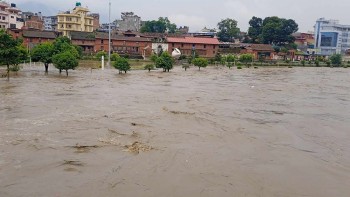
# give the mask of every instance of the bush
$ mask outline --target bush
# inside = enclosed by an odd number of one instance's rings
[[[119,58],[120,58],[119,54],[115,53],[111,54],[111,61],[115,61]]]
[[[306,62],[305,60],[301,60],[301,62],[299,62],[303,65],[301,66],[305,66]]]
[[[96,54],[95,56],[97,60],[101,60],[101,59],[103,55],[106,61],[107,55],[108,54],[104,51],[101,51],[97,53]]]
[[[156,67],[152,64],[147,64],[144,68],[144,69],[149,71],[149,72],[155,68]]]
[[[117,69],[119,70],[119,74],[123,73],[122,72],[123,70],[126,74],[127,71],[131,69],[130,65],[127,59],[125,58],[121,58],[123,57],[119,58],[114,62],[113,66]]]
[[[208,60],[204,58],[196,58],[192,60],[192,63],[199,68],[199,71],[201,67],[206,67],[208,64]]]
[[[315,60],[315,64],[317,68],[318,67],[320,66],[320,61],[319,60]]]
[[[242,66],[237,66],[237,69],[242,69]]]
[[[74,70],[79,64],[78,60],[77,59],[73,54],[68,51],[66,52],[65,52],[54,55],[52,59],[53,61],[54,66],[61,71],[62,70],[66,70],[66,74],[68,77],[68,70],[70,69]]]

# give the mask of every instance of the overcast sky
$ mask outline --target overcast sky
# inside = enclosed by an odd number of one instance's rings
[[[293,19],[299,24],[299,31],[306,32],[312,30],[317,18],[323,17],[330,19],[338,19],[343,24],[350,24],[350,0],[254,0],[161,0],[111,0],[112,6],[112,10],[111,19],[120,19],[120,12],[131,11],[140,16],[144,20],[149,20],[156,19],[160,16],[169,17],[170,20],[180,26],[189,26],[191,32],[200,30],[205,26],[209,28],[215,28],[217,23],[222,19],[227,18],[232,18],[238,21],[238,26],[242,31],[246,31],[249,26],[248,22],[254,16],[262,18],[269,16],[276,16]],[[76,1],[62,0],[12,0],[13,3],[17,3],[18,7],[25,11],[41,12],[45,15],[56,15],[58,11],[65,11],[74,8]],[[93,12],[100,13],[101,19],[101,23],[108,22],[108,0],[81,0],[82,6],[87,7]]]

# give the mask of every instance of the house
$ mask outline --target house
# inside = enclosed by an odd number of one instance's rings
[[[72,30],[71,35],[71,40],[72,44],[79,46],[83,49],[83,53],[89,54],[94,53],[95,39],[95,33],[91,32],[73,32]]]
[[[22,45],[29,50],[33,48],[35,46],[41,43],[48,42],[53,42],[58,36],[57,32],[48,31],[28,30],[22,30],[16,29],[12,30],[10,29],[9,28],[8,33],[12,35],[13,38],[17,39],[21,38],[23,39],[23,43]]]
[[[265,59],[273,59],[273,56],[275,51],[272,46],[273,45],[265,44],[246,44],[242,49],[240,52],[242,54],[246,53],[251,54],[253,55],[255,59],[259,59],[261,57]]]
[[[175,48],[179,49],[183,55],[189,56],[193,54],[195,50],[197,54],[202,57],[209,58],[215,57],[218,51],[219,45],[220,43],[217,38],[197,37],[167,37],[168,49],[169,53],[175,50]]]
[[[111,52],[115,52],[121,55],[127,54],[127,55],[135,57],[150,56],[152,52],[152,43],[151,39],[147,38],[137,37],[131,37],[121,36],[116,34],[112,34],[111,37]],[[95,43],[94,48],[95,52],[102,51],[108,51],[109,47],[108,44],[108,40],[109,38],[108,33],[102,32],[97,32],[95,38]]]

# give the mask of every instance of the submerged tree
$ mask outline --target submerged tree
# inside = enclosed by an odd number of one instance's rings
[[[158,68],[162,68],[163,70],[163,72],[169,72],[173,67],[174,60],[167,52],[163,52],[160,57],[157,58],[156,63],[156,67]]]
[[[54,49],[54,45],[51,43],[47,42],[36,46],[36,47],[33,48],[31,54],[33,62],[34,61],[38,61],[44,63],[45,68],[45,72],[48,73],[48,67],[51,62],[52,64],[52,58],[55,52]]]
[[[119,70],[119,74],[120,74],[124,71],[126,74],[127,72],[127,71],[131,69],[130,64],[126,58],[123,58],[122,57],[118,58],[114,63],[113,66],[117,69]]]
[[[149,73],[153,68],[154,70],[154,65],[152,64],[147,64],[144,68],[144,69],[148,70]]]
[[[79,63],[76,57],[68,51],[69,52],[60,53],[53,56],[52,60],[55,67],[61,71],[61,70],[65,70],[66,72],[67,77],[68,75],[68,70],[72,69],[73,70],[77,67]]]
[[[27,59],[27,55],[26,50],[21,47],[22,41],[23,40],[18,40],[14,39],[11,35],[7,34],[4,30],[0,30],[0,65],[6,65],[7,67],[7,78],[9,81],[11,66],[18,66],[19,63]]]
[[[201,67],[206,67],[208,64],[208,60],[204,58],[195,58],[192,62],[193,64],[199,68],[199,71]]]

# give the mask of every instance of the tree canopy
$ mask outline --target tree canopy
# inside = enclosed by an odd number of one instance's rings
[[[9,78],[10,66],[16,66],[21,62],[27,59],[27,52],[22,46],[22,40],[18,39],[14,39],[13,37],[2,30],[0,30],[0,65],[6,65],[7,67],[7,76],[9,81]]]
[[[294,20],[281,18],[275,16],[267,17],[263,20],[260,18],[254,16],[249,22],[250,26],[248,30],[248,35],[252,43],[256,43],[271,44],[279,46],[284,46],[293,43],[295,39],[292,34],[298,31],[298,24]]]
[[[169,72],[173,67],[174,60],[173,59],[170,54],[166,53],[168,52],[163,52],[160,57],[159,56],[156,60],[156,67],[159,68],[163,68],[163,71],[166,72],[166,71]]]
[[[38,45],[32,49],[31,54],[32,60],[34,61],[38,61],[44,63],[45,67],[45,71],[47,74],[48,70],[48,66],[51,62],[52,64],[52,58],[54,54],[54,45],[51,43],[47,42],[39,45]]]
[[[335,54],[330,57],[330,61],[331,61],[333,65],[340,66],[342,62],[342,55],[340,54]]]
[[[201,67],[206,67],[208,64],[208,60],[204,58],[196,58],[192,60],[192,63],[199,68],[199,71]]]
[[[175,33],[177,28],[176,24],[170,22],[170,20],[166,17],[159,17],[158,20],[146,21],[146,23],[142,27],[140,31],[143,33],[165,33],[166,31],[170,33]]]
[[[120,74],[124,71],[125,73],[129,70],[131,69],[130,64],[126,58],[120,57],[114,62],[113,66],[117,69],[119,70],[119,74]]]
[[[234,42],[234,39],[239,37],[240,31],[240,30],[237,26],[237,21],[233,19],[228,18],[222,20],[217,24],[219,31],[217,34],[218,37],[220,41],[227,42]]]
[[[73,69],[73,70],[77,67],[79,63],[77,59],[74,55],[75,54],[70,53],[70,51],[65,52],[61,53],[60,53],[53,56],[52,59],[54,65],[57,69],[62,70],[66,70],[66,73],[68,77],[68,71],[69,69]]]

